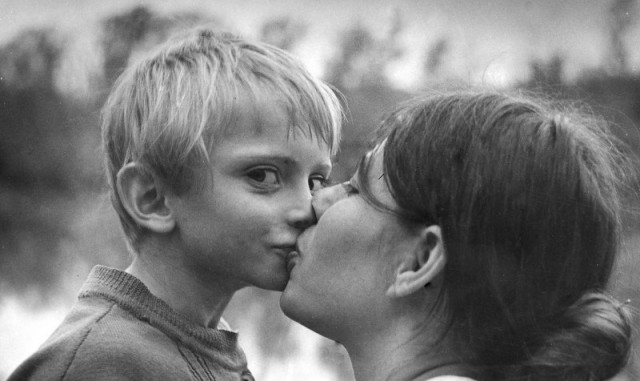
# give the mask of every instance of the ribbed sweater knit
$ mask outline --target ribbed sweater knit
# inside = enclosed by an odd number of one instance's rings
[[[102,266],[95,266],[81,290],[77,301],[62,323],[40,348],[14,371],[7,381],[28,380],[149,380],[254,380],[247,367],[246,357],[238,345],[237,333],[231,331],[223,320],[216,329],[198,326],[171,309],[165,302],[154,296],[140,280],[125,272]]]

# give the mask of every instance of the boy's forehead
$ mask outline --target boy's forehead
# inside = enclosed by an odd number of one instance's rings
[[[301,119],[297,120],[290,110],[291,108],[283,97],[276,94],[266,94],[266,90],[256,94],[247,94],[243,92],[237,97],[233,106],[230,122],[225,132],[224,137],[243,137],[241,136],[253,137],[263,135],[280,135],[289,139],[302,137],[316,139],[317,137],[310,126],[302,125],[308,122]]]
[[[262,158],[276,158],[285,162],[295,163],[310,160],[314,161],[316,166],[331,167],[331,150],[327,143],[314,132],[305,126],[296,125],[291,119],[286,106],[276,97],[269,98],[265,97],[258,98],[246,97],[237,99],[230,118],[224,132],[213,145],[214,154],[218,160],[220,155],[237,158],[243,160]]]
[[[231,111],[231,117],[225,132],[225,136],[234,136],[243,135],[252,136],[281,131],[283,126],[289,128],[290,122],[285,107],[276,100],[262,99],[265,97],[241,94],[236,98]]]

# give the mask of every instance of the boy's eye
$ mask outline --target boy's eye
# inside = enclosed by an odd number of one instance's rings
[[[313,178],[309,178],[308,182],[309,188],[312,191],[316,191],[326,187],[329,181],[323,177],[311,177]]]
[[[256,168],[248,172],[247,175],[250,179],[259,184],[265,186],[275,186],[279,184],[279,179],[277,171],[267,168]]]

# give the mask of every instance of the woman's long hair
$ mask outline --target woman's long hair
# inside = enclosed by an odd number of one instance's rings
[[[601,380],[612,377],[625,365],[629,354],[631,330],[629,313],[626,308],[605,293],[619,247],[621,220],[622,157],[611,135],[601,122],[533,98],[485,91],[455,91],[419,97],[401,106],[382,123],[380,139],[386,139],[384,158],[385,177],[399,208],[398,213],[408,220],[441,226],[447,257],[441,298],[452,328],[461,341],[473,354],[473,363],[483,380]]]

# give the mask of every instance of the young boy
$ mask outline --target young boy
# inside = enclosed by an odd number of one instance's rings
[[[102,117],[103,140],[113,204],[119,216],[132,253],[132,264],[124,271],[98,266],[93,269],[70,313],[45,344],[16,370],[9,380],[39,379],[224,380],[252,380],[244,354],[237,344],[237,336],[220,317],[236,290],[249,286],[281,291],[287,283],[286,256],[295,249],[297,235],[316,220],[310,204],[312,191],[324,184],[331,170],[331,157],[337,148],[342,117],[340,102],[328,87],[314,78],[290,55],[274,47],[200,30],[167,45],[158,53],[130,68],[120,77],[104,107]]]

